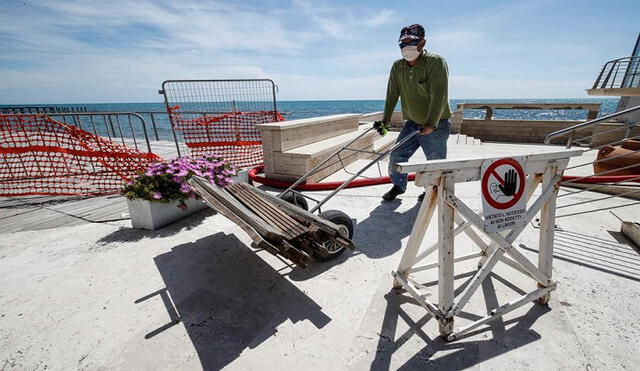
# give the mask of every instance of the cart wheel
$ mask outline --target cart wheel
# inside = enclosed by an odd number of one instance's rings
[[[304,197],[297,194],[293,192],[289,192],[284,195],[280,198],[307,211],[309,210],[307,201]]]
[[[342,236],[352,239],[354,232],[353,222],[349,216],[343,212],[338,210],[326,210],[319,215],[321,217],[341,227],[339,231]],[[327,256],[322,256],[318,254],[314,254],[314,258],[321,261],[326,261],[334,259],[346,250],[344,246],[339,245],[332,241],[327,241],[322,244],[331,253]]]

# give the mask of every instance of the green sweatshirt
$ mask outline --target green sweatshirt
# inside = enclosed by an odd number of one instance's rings
[[[399,97],[401,98],[402,115],[405,120],[410,120],[419,125],[436,127],[439,121],[450,117],[451,115],[448,98],[448,69],[445,59],[439,55],[428,53],[424,49],[415,67],[410,67],[404,59],[397,60],[392,66],[389,78],[383,119],[385,123],[390,121]]]

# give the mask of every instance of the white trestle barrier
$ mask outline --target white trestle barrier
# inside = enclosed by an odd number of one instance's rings
[[[504,202],[505,206],[518,204],[516,197],[525,197],[528,201],[540,185],[540,196],[530,204],[514,226],[498,231],[487,227],[482,212],[476,213],[455,195],[455,184],[490,179],[490,175],[483,178],[483,169],[496,169],[486,165],[505,160],[498,158],[483,158],[464,160],[439,160],[418,164],[406,163],[398,164],[398,171],[405,173],[416,172],[415,184],[419,187],[425,187],[426,193],[398,268],[393,274],[395,288],[402,288],[439,321],[440,334],[450,341],[462,336],[498,317],[532,301],[547,304],[556,284],[552,279],[552,264],[555,220],[555,202],[561,177],[569,162],[570,158],[582,154],[580,150],[565,150],[561,151],[518,156],[516,161],[526,170],[526,177],[512,174],[506,181],[513,181],[511,191],[501,176],[495,174],[494,182],[499,182],[503,197],[514,202]],[[462,328],[454,329],[454,319],[498,263],[504,263],[536,281],[537,287],[525,294],[491,310],[489,315]],[[538,213],[540,213],[539,244],[539,257],[537,266],[512,245],[514,241]],[[478,268],[470,282],[459,295],[455,296],[454,275],[454,263],[479,258]],[[431,303],[421,291],[425,288],[413,277],[413,273],[438,268],[438,303]],[[454,253],[455,236],[464,232],[477,246],[480,251],[456,257]],[[437,244],[421,249],[421,245],[436,208],[438,209],[438,239]],[[437,254],[437,259],[431,263],[419,263],[431,254]],[[522,192],[514,196],[516,183]],[[485,242],[480,234],[488,238],[490,243]]]

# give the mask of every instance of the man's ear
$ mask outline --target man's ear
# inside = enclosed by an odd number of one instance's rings
[[[417,50],[420,51],[422,51],[424,48],[426,44],[426,39],[423,39],[417,46]]]

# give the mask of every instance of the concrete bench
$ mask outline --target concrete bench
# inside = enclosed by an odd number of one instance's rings
[[[268,150],[281,152],[307,145],[329,138],[354,131],[358,129],[359,119],[360,115],[356,114],[342,114],[336,115],[317,117],[265,124],[260,124],[256,126],[261,130],[263,142],[263,149]]]
[[[360,135],[370,127],[368,124],[363,124],[358,130],[284,152],[274,152],[274,167],[268,170],[265,165],[265,173],[268,178],[290,181],[295,181],[322,161],[334,154],[342,147]],[[340,158],[336,157],[331,160],[310,177],[306,182],[318,182],[349,164],[359,159],[370,158],[370,154],[346,150],[341,153]],[[353,149],[370,151],[388,148],[395,140],[395,136],[391,134],[382,138],[375,131],[371,131],[350,145]]]
[[[329,157],[370,128],[374,120],[369,120],[372,115],[344,114],[289,121],[280,123],[258,125],[262,133],[265,171],[266,178],[288,181],[295,181],[321,162]],[[372,154],[350,151],[343,151],[339,159],[337,156],[327,163],[313,175],[308,178],[307,182],[318,182],[349,164],[360,159],[373,158]],[[377,132],[371,131],[352,144],[350,148],[361,150],[382,152],[388,149],[395,143],[398,133],[390,133],[384,137],[380,137]],[[364,115],[370,117],[366,121],[362,120]]]

